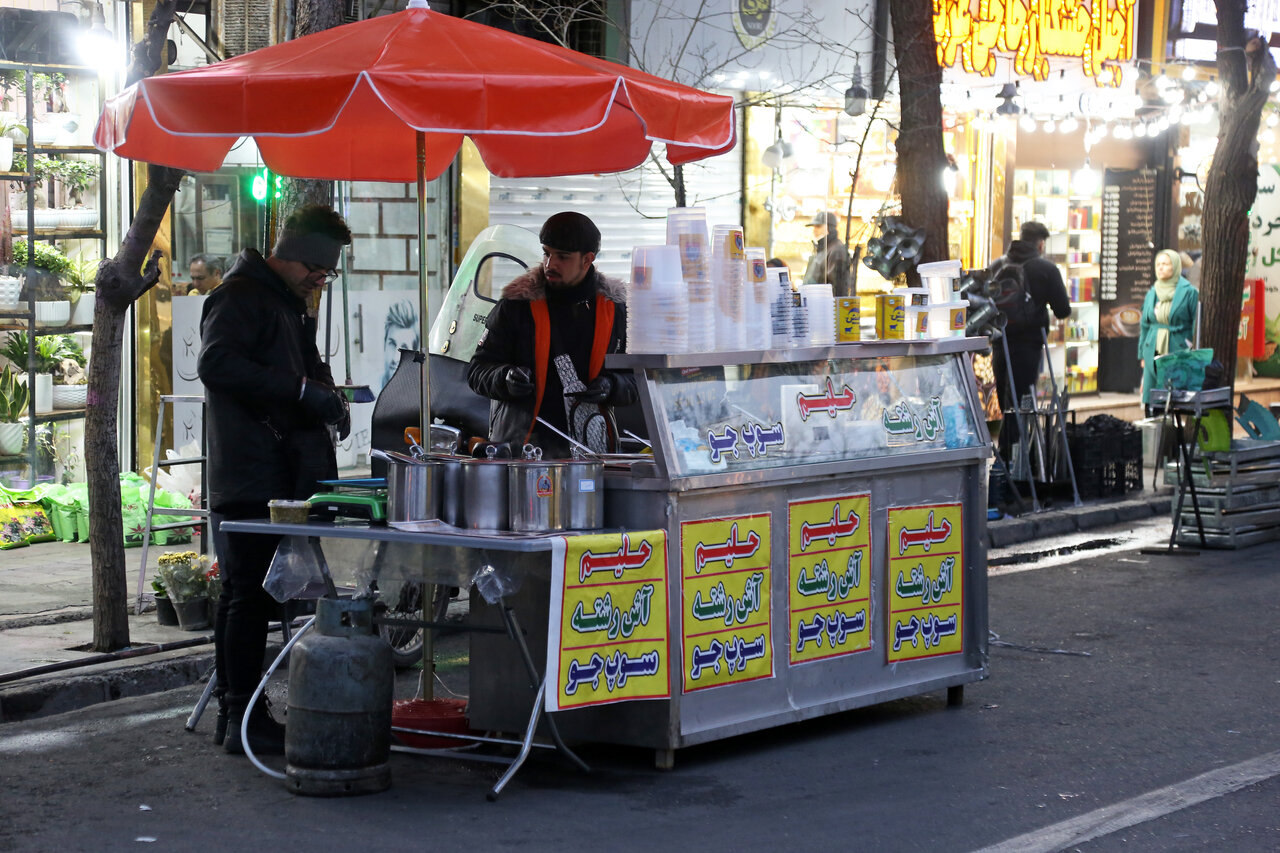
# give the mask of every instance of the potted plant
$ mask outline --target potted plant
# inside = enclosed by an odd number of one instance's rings
[[[47,412],[53,409],[52,394],[54,374],[61,369],[61,362],[65,355],[62,336],[36,335],[34,349],[30,347],[28,336],[25,332],[11,331],[0,353],[16,367],[29,370],[28,387],[34,390],[37,412]],[[34,363],[28,367],[28,352],[34,357]]]
[[[14,265],[21,271],[29,264],[40,272],[35,283],[34,292],[36,303],[36,322],[43,325],[65,325],[70,317],[71,305],[62,283],[63,279],[72,280],[76,275],[75,265],[67,256],[53,246],[37,241],[28,262],[29,251],[26,238],[18,238],[13,241]]]
[[[25,140],[27,131],[25,125],[8,116],[0,116],[0,172],[8,172],[14,169],[15,151],[15,143],[20,138]]]
[[[157,624],[161,626],[179,626],[179,621],[176,611],[161,580],[157,577],[150,581],[156,606]]]
[[[24,446],[27,431],[22,419],[26,416],[29,402],[29,393],[27,388],[18,378],[14,371],[7,365],[0,372],[0,455],[13,455],[20,454]]]
[[[96,292],[95,288],[98,269],[102,262],[100,258],[89,258],[79,256],[71,261],[75,267],[74,274],[66,281],[66,289],[72,304],[70,324],[77,326],[87,326],[92,324],[96,299]]]
[[[177,614],[180,626],[184,630],[200,630],[209,626],[209,584],[206,575],[209,570],[208,558],[193,551],[168,552],[160,556],[157,574]]]

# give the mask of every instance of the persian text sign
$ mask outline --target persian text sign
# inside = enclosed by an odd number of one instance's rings
[[[665,530],[559,538],[553,546],[551,611],[547,653],[549,690],[546,695],[546,709],[551,711],[632,700],[666,698],[670,695],[667,555]]]
[[[963,649],[963,540],[961,503],[888,508],[888,592],[887,656],[890,663],[957,653]]]
[[[788,573],[789,661],[792,665],[865,650],[871,648],[870,609],[870,541],[869,530],[870,494],[864,493],[842,497],[790,502],[789,507],[789,556]]]
[[[1136,0],[953,0],[934,0],[933,22],[939,62],[944,67],[954,66],[958,60],[966,71],[991,77],[996,71],[996,51],[1012,53],[1015,72],[1045,81],[1049,72],[1048,56],[1080,57],[1085,75],[1097,78],[1105,63],[1132,59]],[[1113,68],[1110,85],[1120,84],[1119,67]]]
[[[683,673],[683,692],[773,676],[771,605],[771,561],[770,514],[761,514],[681,523],[681,574]]]

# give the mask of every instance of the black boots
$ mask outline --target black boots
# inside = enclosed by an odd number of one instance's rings
[[[249,716],[247,731],[249,745],[254,755],[283,755],[285,742],[285,725],[273,719],[265,703],[266,699],[260,699]],[[244,710],[239,708],[230,708],[227,714],[224,747],[225,751],[230,754],[243,754],[245,750],[242,741],[241,732]]]

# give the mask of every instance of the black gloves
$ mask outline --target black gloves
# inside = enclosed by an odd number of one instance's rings
[[[611,399],[615,386],[615,382],[609,375],[602,373],[592,380],[583,391],[573,392],[569,395],[580,401],[585,402],[602,404],[607,402]]]
[[[526,397],[532,394],[535,389],[531,370],[526,367],[512,366],[507,368],[502,380],[507,396],[513,399]]]
[[[307,413],[327,425],[333,425],[339,428],[340,438],[345,439],[350,431],[350,422],[348,406],[345,396],[342,392],[317,381],[304,380],[300,402]]]

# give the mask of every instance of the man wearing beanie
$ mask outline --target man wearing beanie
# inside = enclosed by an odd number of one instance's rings
[[[491,399],[490,441],[511,443],[516,451],[526,442],[541,447],[546,458],[570,457],[572,445],[536,421],[535,414],[566,434],[574,435],[570,413],[578,423],[584,405],[606,413],[613,406],[632,404],[636,398],[634,379],[629,372],[615,373],[602,368],[605,354],[625,351],[626,311],[624,285],[599,273],[593,265],[600,243],[600,232],[589,218],[577,212],[560,212],[547,219],[539,234],[543,250],[543,263],[507,284],[486,323],[486,331],[467,369],[468,383],[475,392]],[[566,373],[565,356],[572,364],[571,372]],[[566,382],[575,389],[566,394]]]
[[[344,220],[329,207],[308,204],[287,217],[272,255],[265,258],[253,248],[243,250],[218,288],[210,293],[203,306],[198,374],[205,387],[209,499],[223,585],[215,619],[215,659],[219,704],[215,738],[229,753],[242,753],[241,722],[262,670],[268,622],[279,615],[279,605],[261,588],[279,538],[254,534],[220,533],[221,521],[266,518],[271,499],[306,499],[316,492],[316,480],[337,477],[332,428],[344,439],[350,426],[345,396],[333,387],[333,378],[316,347],[316,321],[307,307],[335,277],[342,247],[352,241]],[[284,730],[260,699],[250,715],[248,737],[254,753],[283,754]]]

